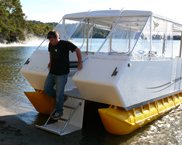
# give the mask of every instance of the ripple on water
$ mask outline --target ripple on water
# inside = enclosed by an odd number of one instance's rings
[[[8,107],[12,111],[19,112],[20,105],[21,106],[30,106],[30,103],[24,95],[23,92],[27,90],[31,91],[32,90],[33,90],[29,84],[22,75],[21,76],[20,70],[26,60],[32,53],[32,52],[36,49],[32,47],[29,47],[25,48],[8,48],[0,49],[0,87],[0,93],[1,91],[0,98],[1,99],[0,103],[1,106]]]
[[[147,144],[152,145],[161,145],[165,144],[170,145],[178,145],[182,144],[182,107],[180,106],[170,111],[172,112],[167,113],[163,116],[159,118],[151,123],[138,130],[139,133],[136,134],[130,138],[124,143],[123,144],[139,145],[143,145]]]

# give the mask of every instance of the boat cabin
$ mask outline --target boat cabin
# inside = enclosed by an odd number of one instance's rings
[[[63,17],[62,22],[54,28],[60,33],[61,39],[66,39],[71,41],[76,44],[80,47],[82,51],[89,52],[114,54],[117,53],[122,54],[129,55],[133,57],[133,59],[144,59],[156,57],[164,58],[165,57],[169,58],[181,56],[181,52],[180,47],[181,44],[179,40],[177,44],[172,42],[178,40],[181,38],[182,25],[169,19],[155,15],[149,11],[119,10],[108,10],[104,11],[91,11],[78,13],[68,14]]]

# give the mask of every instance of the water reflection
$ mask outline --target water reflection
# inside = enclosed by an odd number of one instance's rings
[[[24,96],[23,92],[27,90],[31,90],[32,89],[31,87],[21,74],[20,70],[26,60],[32,53],[35,49],[35,47],[10,47],[8,48],[0,48],[0,96],[0,100],[1,106],[5,107],[9,109],[18,113],[21,113],[31,109],[32,111],[32,107],[29,102]]]
[[[75,141],[75,144],[86,145],[146,145],[144,144],[155,145],[171,144],[173,145],[182,144],[182,107],[178,107],[160,118],[128,135],[118,136],[113,135],[109,134],[104,130],[103,126],[98,127],[94,123],[90,126],[79,131],[63,137],[61,138],[67,143],[70,139]],[[21,74],[20,70],[26,60],[32,53],[35,49],[35,47],[11,47],[9,48],[0,48],[0,106],[7,108],[12,111],[19,115],[20,118],[28,123],[34,122],[39,123],[45,120],[46,116],[42,116],[36,113],[36,112],[28,100],[25,96],[23,92],[28,91],[34,90],[33,89]],[[93,122],[94,118],[89,121]]]

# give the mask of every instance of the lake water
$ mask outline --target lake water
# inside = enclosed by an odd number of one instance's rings
[[[182,107],[178,107],[173,110],[165,115],[139,129],[132,133],[128,135],[117,136],[107,133],[101,126],[100,128],[94,127],[94,123],[92,126],[80,131],[74,133],[77,139],[77,144],[84,145],[165,145],[163,144],[170,145],[178,145],[182,144]],[[32,91],[33,89],[21,74],[20,70],[27,58],[31,56],[32,52],[37,48],[34,47],[8,47],[4,48],[0,48],[0,106],[6,108],[10,111],[15,113],[20,119],[24,121],[28,124],[33,124],[39,115],[37,113],[28,100],[24,95],[24,91]],[[74,135],[67,135],[69,140]],[[91,119],[94,120],[94,118]]]

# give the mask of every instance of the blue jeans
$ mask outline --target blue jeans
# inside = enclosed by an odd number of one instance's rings
[[[49,73],[45,81],[44,87],[44,91],[47,95],[51,96],[56,97],[56,104],[55,111],[59,113],[63,113],[64,96],[64,89],[67,82],[68,74],[64,75],[56,75]]]

